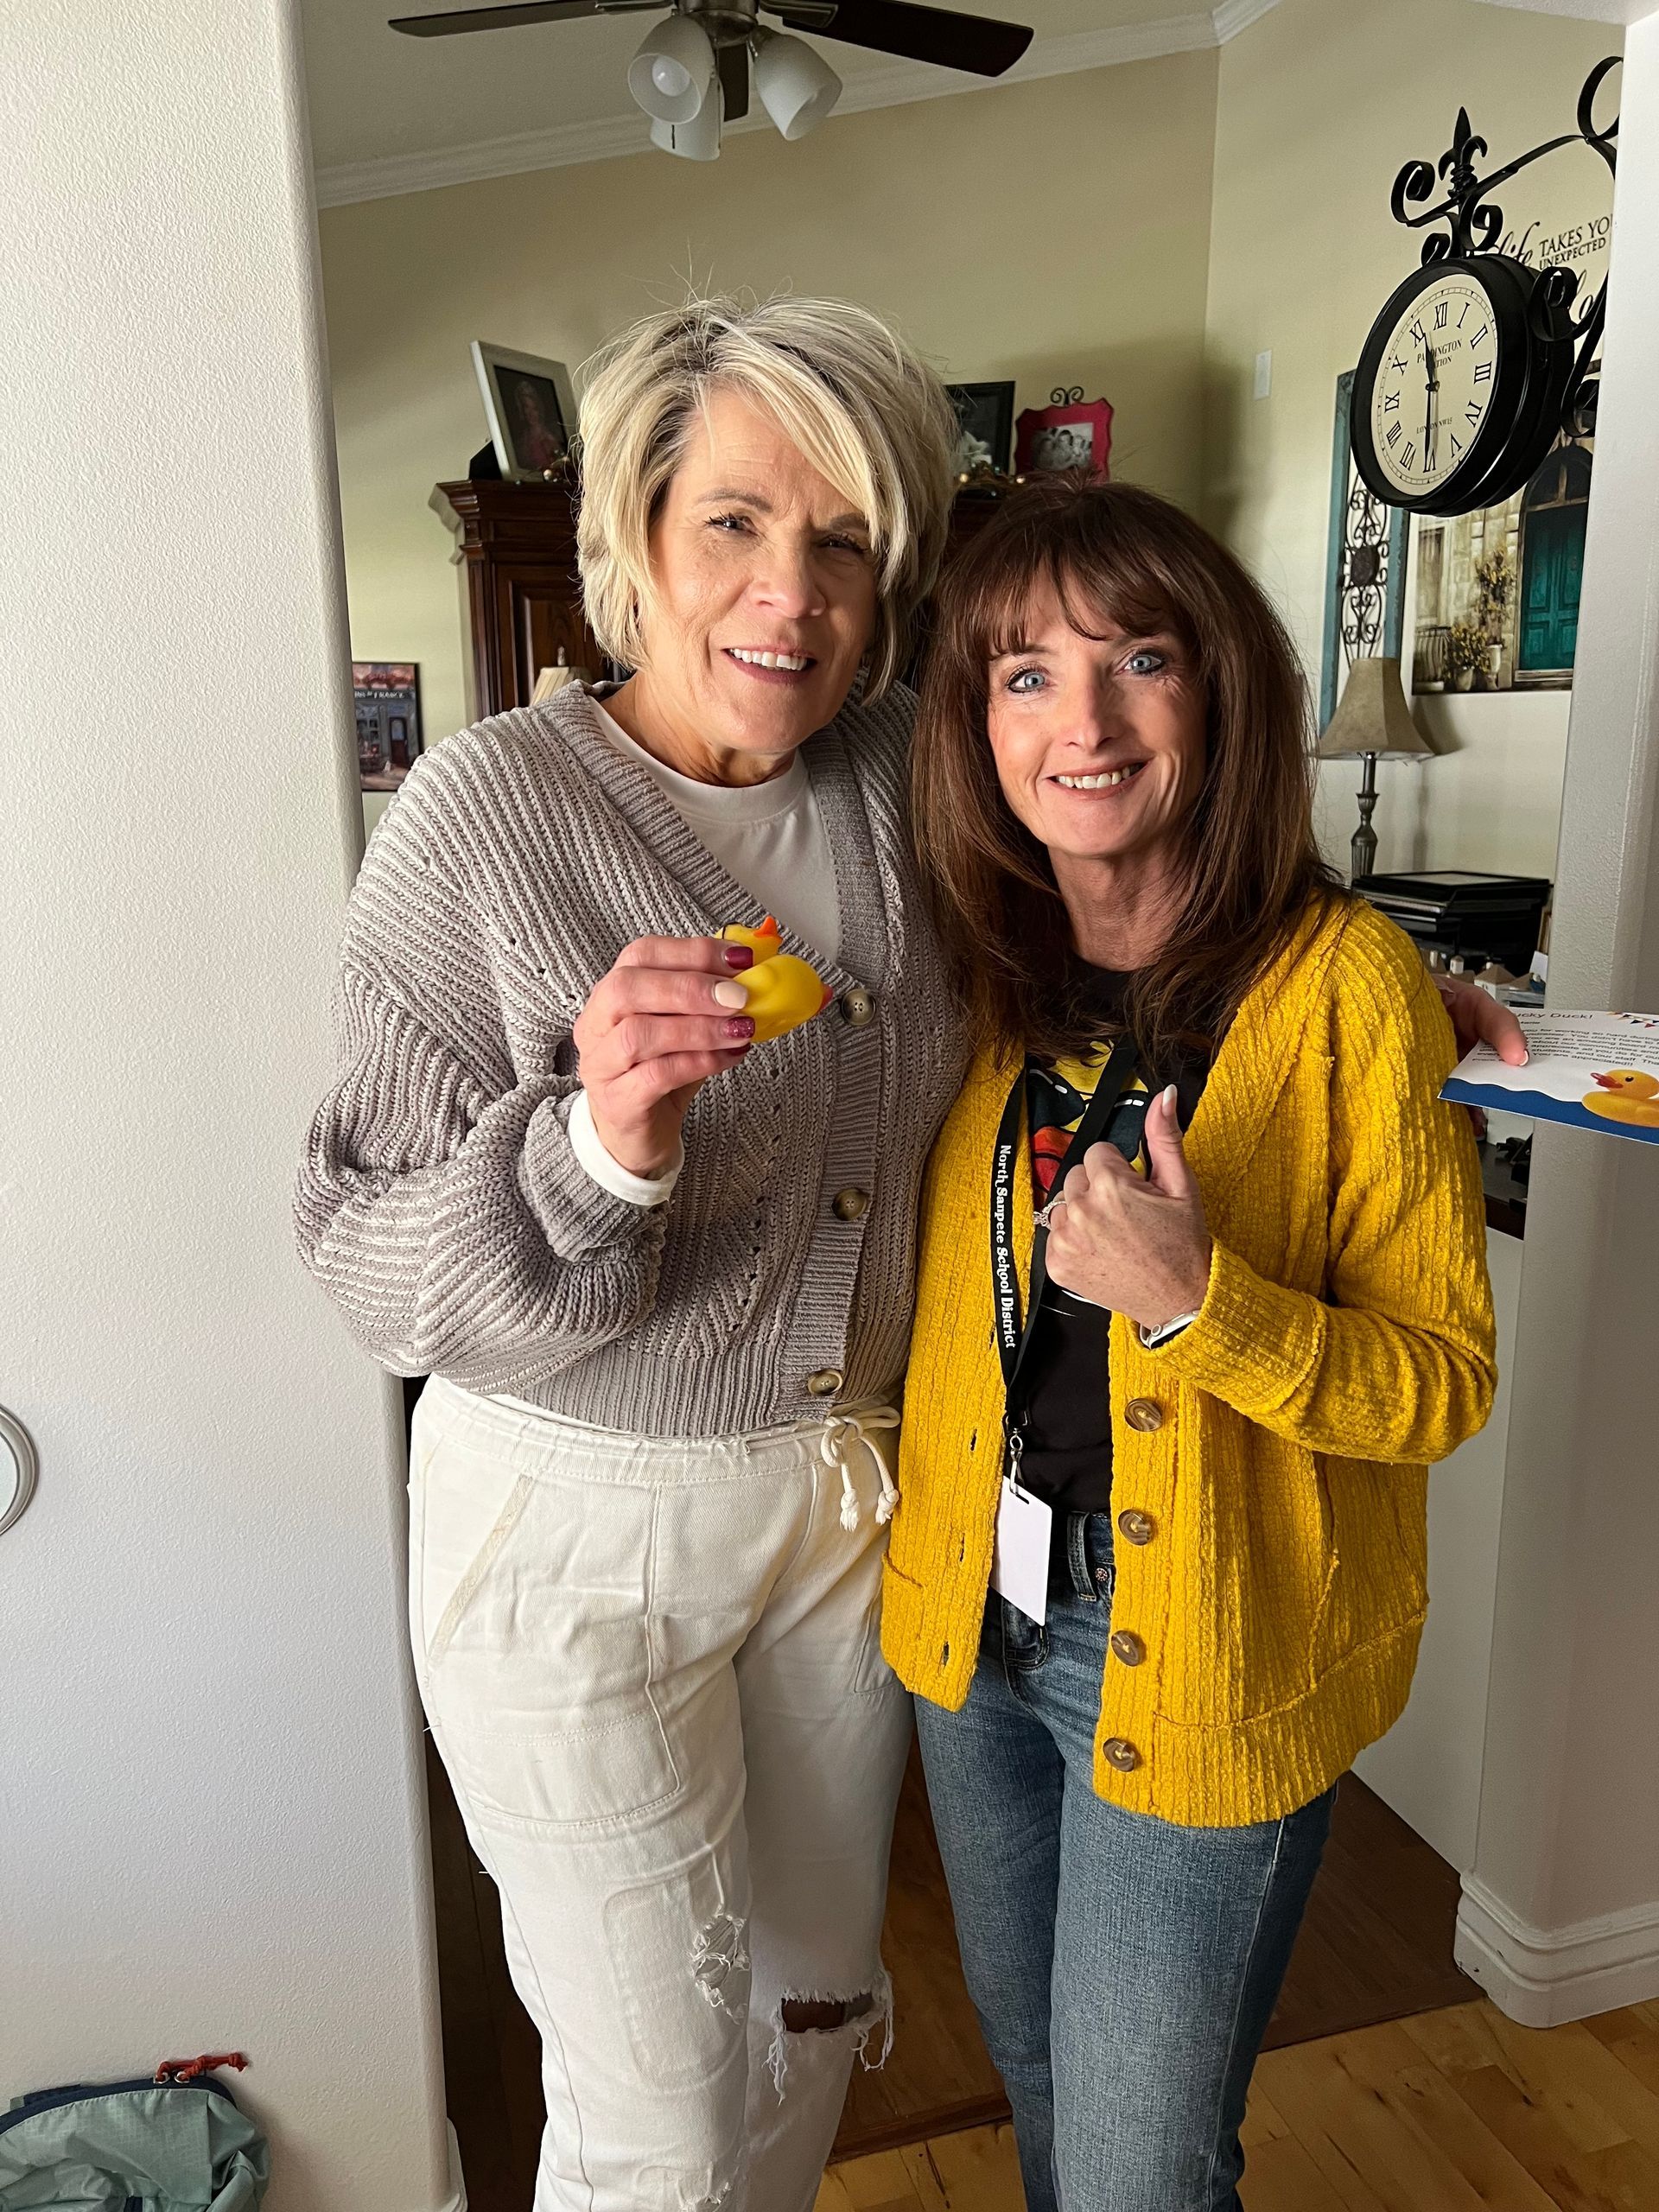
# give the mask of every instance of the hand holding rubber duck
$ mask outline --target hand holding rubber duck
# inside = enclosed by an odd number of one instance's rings
[[[781,938],[776,919],[768,913],[759,931],[731,924],[721,931],[722,941],[749,946],[754,956],[754,964],[744,972],[743,982],[747,993],[745,1010],[755,1022],[753,1041],[770,1042],[813,1018],[828,1005],[834,995],[806,962],[781,951]]]
[[[573,1028],[579,1071],[596,1135],[613,1160],[635,1174],[652,1179],[664,1174],[679,1157],[683,1116],[696,1090],[709,1077],[740,1062],[754,1044],[779,1038],[822,1011],[832,995],[806,963],[781,952],[778,923],[769,915],[759,931],[732,925],[717,938],[650,938],[630,943],[592,992]]]

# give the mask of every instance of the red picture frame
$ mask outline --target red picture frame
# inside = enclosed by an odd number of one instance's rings
[[[1015,471],[1018,474],[1052,473],[1078,467],[1099,481],[1109,478],[1113,409],[1104,399],[1084,402],[1080,387],[1055,389],[1049,406],[1022,410],[1016,423]]]

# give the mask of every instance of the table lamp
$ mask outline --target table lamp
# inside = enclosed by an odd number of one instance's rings
[[[1357,795],[1361,823],[1351,841],[1351,882],[1372,873],[1378,840],[1370,824],[1376,798],[1375,774],[1376,760],[1431,757],[1435,750],[1416,727],[1401,683],[1401,664],[1396,658],[1362,658],[1353,660],[1340,701],[1318,745],[1320,759],[1359,758],[1364,762],[1362,785]]]

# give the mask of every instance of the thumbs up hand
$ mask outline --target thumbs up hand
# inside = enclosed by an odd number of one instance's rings
[[[1113,1145],[1096,1144],[1068,1175],[1051,1217],[1046,1262],[1051,1280],[1071,1294],[1153,1329],[1202,1306],[1209,1281],[1211,1247],[1200,1192],[1185,1158],[1173,1084],[1148,1105],[1144,1125],[1149,1173],[1142,1178]]]

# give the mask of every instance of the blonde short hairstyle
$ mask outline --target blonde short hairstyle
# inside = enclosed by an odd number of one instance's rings
[[[607,656],[630,669],[642,664],[654,595],[648,537],[697,415],[713,390],[734,391],[771,416],[818,472],[865,517],[872,536],[878,600],[864,696],[878,697],[908,664],[915,620],[934,582],[945,543],[957,430],[950,401],[938,378],[888,326],[869,311],[841,301],[785,298],[747,307],[731,299],[699,297],[639,322],[587,364],[581,410],[581,499],[577,528],[578,561],[588,621]]]

